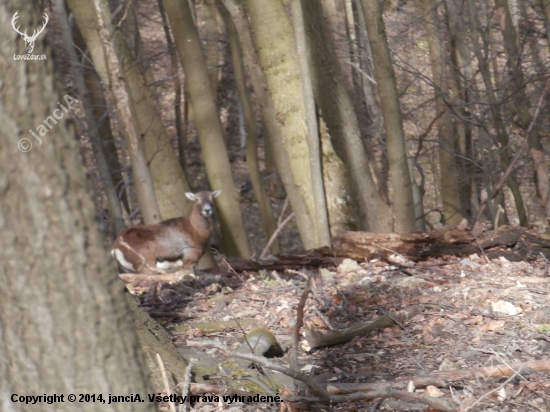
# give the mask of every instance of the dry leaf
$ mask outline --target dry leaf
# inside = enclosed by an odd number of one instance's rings
[[[444,393],[436,387],[431,385],[430,385],[426,387],[426,393],[428,396],[435,397],[440,397],[444,395]]]
[[[501,329],[505,326],[506,322],[505,320],[490,320],[490,321],[485,324],[486,325],[481,326],[480,330],[487,331],[495,331]]]

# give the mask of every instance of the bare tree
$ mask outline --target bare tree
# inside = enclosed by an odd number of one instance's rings
[[[457,178],[457,170],[455,156],[456,133],[451,110],[445,100],[451,101],[452,97],[447,94],[450,89],[448,55],[444,41],[444,31],[438,13],[438,1],[430,0],[424,0],[423,5],[426,16],[426,27],[435,97],[435,114],[437,118],[436,122],[439,136],[439,149],[441,192],[443,207],[443,215],[447,224],[458,224],[462,219],[461,206]]]
[[[395,230],[399,232],[415,231],[415,217],[410,175],[401,113],[394,72],[390,56],[383,17],[378,0],[362,0],[363,11],[374,61],[374,72],[377,83],[386,134],[387,149],[390,175],[392,185],[395,216]]]
[[[239,203],[239,195],[236,189],[232,175],[221,124],[217,111],[215,96],[210,82],[204,57],[197,31],[192,18],[191,10],[187,2],[180,2],[173,0],[162,0],[167,13],[181,62],[187,81],[191,103],[210,185],[214,189],[223,189],[223,194],[218,201],[223,246],[225,253],[245,257],[250,256],[250,251],[245,231]]]
[[[270,202],[266,192],[263,178],[260,172],[257,149],[258,149],[258,135],[259,133],[251,97],[246,84],[246,77],[242,51],[237,31],[230,15],[221,0],[216,2],[219,11],[225,23],[230,43],[235,81],[240,104],[242,108],[245,126],[246,140],[246,160],[249,172],[250,179],[256,200],[259,206],[261,217],[266,235],[266,239],[270,239],[276,229]],[[270,247],[270,251],[275,254],[279,252],[279,245],[276,239]]]

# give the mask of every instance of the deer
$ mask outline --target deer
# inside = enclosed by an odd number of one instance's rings
[[[195,203],[190,215],[166,220],[156,224],[140,225],[122,230],[115,240],[111,253],[121,270],[132,273],[155,274],[164,274],[182,269],[192,269],[203,255],[205,251],[213,229],[211,218],[213,211],[213,199],[220,195],[221,189],[212,192],[204,191],[196,193],[186,192],[185,196]]]
[[[15,14],[13,15],[11,23],[13,28],[17,33],[21,35],[21,36],[25,42],[25,46],[27,54],[31,54],[34,48],[35,42],[38,36],[45,28],[49,20],[49,17],[45,12],[43,17],[44,19],[42,28],[38,30],[34,30],[31,36],[27,35],[27,29],[24,33],[19,30],[20,25],[16,27],[16,21],[19,16],[18,15],[19,11],[17,10]]]

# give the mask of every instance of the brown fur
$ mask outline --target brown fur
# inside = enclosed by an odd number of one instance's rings
[[[212,201],[221,191],[214,192],[200,192],[196,194],[186,193],[187,197],[193,198],[195,202],[192,213],[188,216],[170,219],[157,224],[143,225],[125,229],[119,234],[113,245],[112,254],[122,270],[135,273],[165,273],[166,269],[190,268],[195,265],[205,252],[212,230],[212,223],[210,217],[213,210]]]

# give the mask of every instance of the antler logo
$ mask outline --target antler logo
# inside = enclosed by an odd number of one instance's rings
[[[25,42],[25,46],[26,48],[27,54],[31,54],[33,50],[36,40],[39,34],[43,31],[47,24],[49,20],[48,14],[44,13],[44,20],[42,28],[38,30],[34,30],[32,36],[28,36],[26,29],[24,33],[19,30],[19,26],[16,28],[16,21],[18,17],[18,10],[13,16],[12,21],[12,26],[17,33],[21,35],[21,36]]]

